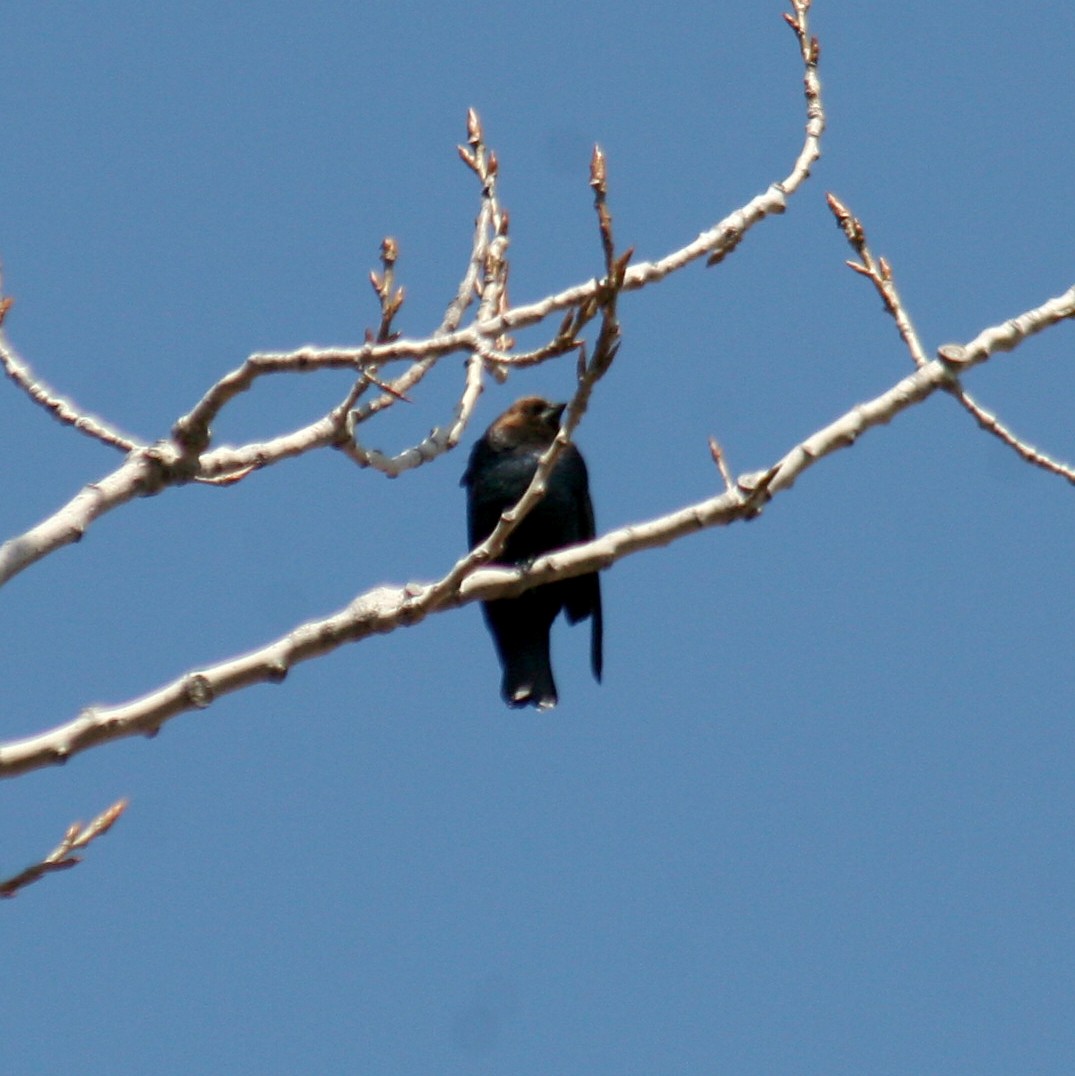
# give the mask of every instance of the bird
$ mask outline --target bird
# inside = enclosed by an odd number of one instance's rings
[[[557,705],[558,695],[550,660],[550,635],[552,623],[563,609],[570,624],[591,618],[590,662],[595,681],[601,682],[603,662],[603,621],[599,578],[596,572],[530,588],[516,597],[482,602],[483,616],[495,643],[502,670],[501,696],[513,708],[532,706],[544,711]],[[513,507],[527,490],[543,454],[556,438],[566,404],[552,403],[540,396],[524,396],[498,417],[474,445],[460,483],[467,488],[468,537],[471,550],[491,534],[504,511]],[[523,567],[545,553],[594,538],[596,533],[586,465],[575,445],[567,444],[548,477],[545,494],[510,535],[495,564]]]

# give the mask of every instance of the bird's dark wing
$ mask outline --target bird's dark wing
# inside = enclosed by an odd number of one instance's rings
[[[461,479],[461,484],[467,487],[468,494],[467,505],[468,541],[471,549],[488,537],[495,527],[502,513],[516,503],[530,481],[526,474],[526,461],[493,449],[486,438],[482,438],[473,446],[467,469]]]
[[[565,610],[568,621],[573,624],[591,616],[591,666],[595,679],[600,683],[603,667],[603,618],[599,574],[591,573],[565,582]],[[595,519],[589,490],[588,473],[584,460],[573,446],[569,446],[563,457],[565,473],[565,483],[570,490],[571,502],[569,513],[572,523],[570,536],[565,536],[567,543],[579,543],[588,541],[596,537]]]

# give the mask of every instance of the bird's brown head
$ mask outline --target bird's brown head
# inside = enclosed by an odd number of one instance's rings
[[[493,423],[488,432],[489,440],[499,447],[508,448],[531,446],[544,448],[550,446],[560,429],[560,423],[566,404],[554,404],[540,396],[528,396],[519,399]]]

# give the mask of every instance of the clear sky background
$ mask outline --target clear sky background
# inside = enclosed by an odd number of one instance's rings
[[[939,396],[814,469],[758,519],[634,557],[605,574],[606,683],[588,678],[586,630],[558,625],[553,643],[562,703],[552,714],[512,713],[499,702],[497,662],[476,606],[350,648],[168,725],[156,740],[126,740],[0,786],[0,874],[13,873],[49,850],[69,823],[128,795],[129,812],[74,871],[47,879],[0,906],[0,1069],[13,1074],[332,1073],[1068,1073],[1075,1071],[1074,490],[1020,462]],[[6,4],[0,230],[12,340],[51,385],[145,440],[162,437],[209,385],[255,350],[358,341],[378,317],[366,277],[384,234],[397,236],[408,297],[397,327],[416,337],[434,328],[465,266],[478,191],[456,156],[468,105],[482,113],[512,223],[512,298],[527,301],[601,271],[586,170],[594,141],[606,149],[618,240],[648,259],[675,249],[790,170],[803,130],[800,59],[778,3],[584,4]],[[692,269],[623,302],[624,346],[577,436],[589,462],[599,525],[607,529],[675,509],[721,488],[705,443],[717,435],[737,472],[765,468],[805,435],[907,374],[911,362],[823,204],[831,188],[864,219],[876,251],[886,255],[928,348],[964,340],[1063,291],[1075,277],[1074,8],[1068,3],[887,4],[816,0],[829,128],[814,179],[717,270]],[[461,449],[393,483],[328,452],[272,468],[231,489],[185,488],[129,505],[11,583],[0,598],[4,659],[0,736],[13,739],[67,720],[90,702],[127,700],[191,668],[255,647],[383,582],[435,579],[464,551],[462,472],[471,440],[519,394],[570,395],[571,358],[489,388]],[[0,386],[0,536],[18,534],[117,465],[120,457],[54,422],[11,386]],[[1075,458],[1075,326],[1064,325],[967,377],[969,387],[1036,445]],[[307,422],[341,398],[346,374],[265,381],[223,414],[220,441],[265,437]],[[462,366],[455,357],[367,439],[395,452],[449,417]]]

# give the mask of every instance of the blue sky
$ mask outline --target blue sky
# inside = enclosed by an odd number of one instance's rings
[[[589,680],[585,628],[554,632],[561,707],[543,716],[503,708],[493,648],[473,607],[350,648],[168,725],[156,740],[123,741],[0,786],[0,874],[13,873],[49,850],[68,824],[128,795],[130,811],[75,871],[40,882],[0,908],[6,981],[0,1047],[5,1072],[34,1073],[1068,1073],[1075,1065],[1072,527],[1075,505],[1069,485],[1021,463],[938,397],[814,469],[759,519],[626,560],[605,575],[606,683]],[[255,350],[358,341],[377,316],[366,279],[385,233],[400,242],[401,330],[418,337],[435,326],[466,262],[477,191],[456,155],[468,105],[480,110],[512,220],[512,298],[527,301],[601,271],[586,171],[593,142],[606,149],[617,238],[647,259],[673,250],[790,170],[803,125],[798,56],[777,4],[543,5],[538,15],[507,5],[145,5],[9,5],[4,17],[4,165],[0,170],[0,239],[12,341],[50,384],[144,440],[160,438],[212,382]],[[589,462],[599,526],[609,528],[678,508],[719,488],[705,438],[717,435],[738,472],[764,468],[810,432],[908,373],[909,360],[871,288],[842,265],[849,253],[823,202],[833,189],[862,217],[931,351],[1037,305],[1073,283],[1071,5],[882,5],[816,0],[829,126],[822,161],[785,216],[763,223],[719,269],[695,268],[623,303],[624,346],[577,436]],[[518,394],[569,395],[574,364],[569,359],[488,388],[462,449],[392,483],[329,453],[274,467],[229,490],[185,488],[127,506],[5,587],[0,614],[7,651],[0,735],[12,739],[63,721],[91,702],[121,702],[201,664],[252,648],[380,583],[435,579],[464,551],[462,472],[470,440]],[[0,394],[1,536],[18,534],[118,464],[115,454],[57,425],[9,385]],[[1035,445],[1075,458],[1073,328],[1067,324],[972,373],[967,385]],[[218,439],[237,443],[309,422],[343,395],[346,375],[263,381],[221,417]],[[448,418],[462,368],[453,359],[369,438],[395,452]]]

